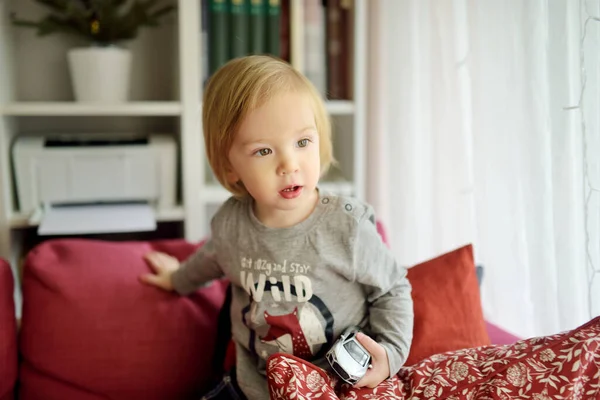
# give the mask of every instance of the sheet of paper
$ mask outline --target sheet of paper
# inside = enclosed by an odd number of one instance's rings
[[[52,206],[45,208],[38,230],[38,235],[67,235],[135,232],[154,231],[156,227],[156,218],[151,205],[138,203],[71,205]]]

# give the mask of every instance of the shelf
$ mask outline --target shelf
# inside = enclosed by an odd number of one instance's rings
[[[17,116],[177,116],[181,114],[182,107],[179,102],[169,101],[161,102],[157,101],[141,102],[130,102],[119,104],[106,104],[80,103],[64,101],[65,102],[16,102],[0,105],[0,115]],[[346,100],[333,100],[326,102],[326,108],[331,115],[351,115],[354,111],[354,102]]]
[[[354,185],[350,182],[332,182],[324,181],[319,184],[319,187],[326,191],[345,196],[354,196]]]
[[[156,210],[156,217],[158,222],[162,222],[183,221],[185,218],[185,211],[183,206],[179,206],[169,209],[164,209]]]
[[[0,115],[19,116],[177,116],[181,114],[182,108],[180,102],[168,101],[129,102],[120,104],[105,104],[66,102],[17,102],[0,105]]]
[[[156,218],[157,222],[164,222],[183,221],[185,218],[185,210],[181,205],[173,208],[156,210]],[[30,227],[35,227],[39,225],[39,219],[32,215],[15,212],[12,216],[9,222],[10,227],[13,229],[25,228]]]
[[[331,115],[350,115],[354,113],[354,102],[347,100],[330,100],[326,102],[326,107],[328,111]]]
[[[355,110],[355,106],[353,101],[349,100],[327,100],[325,102],[326,108],[330,115],[352,115]],[[202,113],[202,104],[198,104],[198,108]]]
[[[201,195],[205,203],[209,204],[222,203],[228,199],[232,194],[218,184],[208,184],[204,189]]]
[[[37,226],[37,224],[30,223],[29,218],[29,216],[25,214],[16,212],[18,213],[14,213],[9,221],[9,224],[11,228],[24,228],[28,227]]]

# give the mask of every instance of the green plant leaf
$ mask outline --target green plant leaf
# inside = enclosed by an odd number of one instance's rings
[[[65,33],[79,36],[91,42],[108,44],[137,37],[139,29],[143,27],[158,27],[160,20],[175,9],[172,0],[148,0],[144,1],[136,0],[36,0],[36,2],[44,6],[50,10],[50,14],[38,21],[34,21],[18,18],[14,15],[10,18],[15,26],[37,29],[37,35],[44,36],[56,33]]]

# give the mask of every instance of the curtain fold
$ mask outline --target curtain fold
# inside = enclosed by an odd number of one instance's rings
[[[593,255],[600,254],[600,229],[591,229],[600,223],[600,202],[586,211],[586,168],[595,172],[600,164],[600,143],[598,131],[598,67],[588,74],[582,107],[577,106],[582,86],[582,65],[599,67],[597,50],[600,23],[588,24],[588,37],[582,38],[587,13],[598,12],[598,1],[549,0],[536,2],[480,0],[376,0],[370,3],[369,89],[368,198],[388,228],[391,245],[402,265],[412,265],[470,242],[474,244],[476,260],[486,266],[481,296],[486,317],[515,333],[525,336],[548,334],[575,327],[600,312],[590,297]]]

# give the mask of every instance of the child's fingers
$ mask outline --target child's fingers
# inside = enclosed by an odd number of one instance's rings
[[[163,270],[163,266],[165,265],[165,259],[162,254],[163,253],[155,252],[149,252],[151,253],[147,253],[144,257],[154,272],[159,273]]]
[[[159,259],[162,266],[168,266],[172,265],[177,262],[175,258],[165,253],[157,253],[158,259]]]
[[[356,383],[355,383],[353,387],[357,388],[361,388],[367,386],[371,383],[371,379],[372,371],[369,369],[365,375]]]
[[[373,388],[375,387],[389,376],[389,368],[387,354],[384,348],[378,343],[370,337],[361,332],[356,335],[358,340],[371,355],[371,361],[372,367],[368,369],[366,374],[353,386],[358,388],[365,387]]]
[[[154,286],[163,287],[162,281],[161,280],[158,275],[152,274],[144,274],[140,276],[140,281],[146,284],[152,285]]]
[[[384,375],[381,370],[374,367],[373,369],[369,369],[365,375],[353,386],[356,388],[360,388],[365,387],[374,388],[379,385],[382,381],[386,379]]]
[[[385,349],[374,340],[370,337],[361,332],[357,333],[357,339],[369,353],[375,361],[376,360],[381,359],[385,357],[387,360],[387,354],[385,353]]]
[[[150,253],[143,256],[152,271],[158,273],[160,269],[160,265],[159,267],[157,260],[156,262],[156,256]]]

